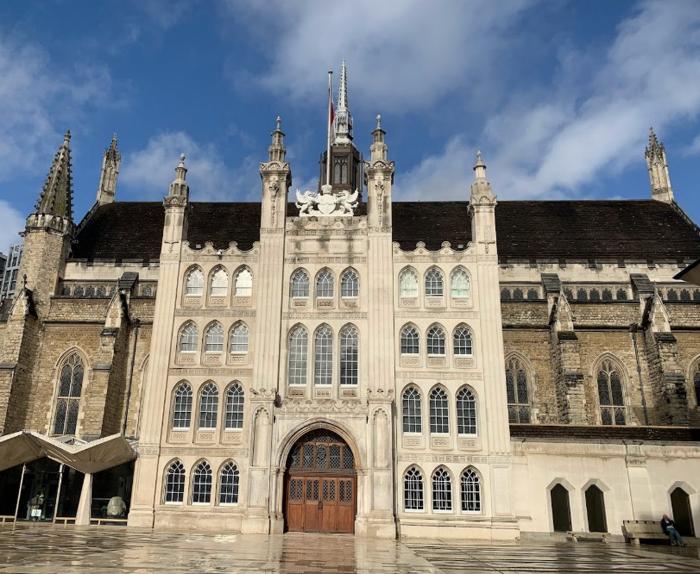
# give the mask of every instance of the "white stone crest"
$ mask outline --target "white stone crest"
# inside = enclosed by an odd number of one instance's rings
[[[299,210],[300,216],[304,217],[313,216],[352,216],[358,204],[358,189],[351,193],[345,189],[339,193],[333,193],[331,185],[327,184],[322,186],[322,193],[316,193],[309,191],[305,191],[301,194],[297,189],[296,194],[296,205]]]

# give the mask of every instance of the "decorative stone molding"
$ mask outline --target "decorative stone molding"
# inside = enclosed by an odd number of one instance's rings
[[[256,256],[259,254],[259,242],[254,242],[252,247],[248,250],[239,249],[236,241],[231,241],[226,249],[216,249],[211,241],[206,241],[203,247],[192,247],[189,241],[185,240],[182,247],[183,256],[194,255],[199,262],[202,256],[215,256],[219,258],[234,256],[241,256],[245,257]],[[182,259],[189,261],[195,259],[186,259]]]
[[[286,414],[325,414],[329,413],[346,414],[367,414],[367,406],[363,401],[355,400],[314,399],[316,400],[306,399],[286,398],[278,412]]]
[[[467,242],[463,249],[453,248],[451,242],[447,241],[442,242],[439,250],[432,251],[426,248],[425,242],[420,241],[416,243],[416,247],[413,251],[407,250],[403,250],[398,242],[393,242],[393,250],[394,254],[399,254],[412,256],[429,255],[433,255],[437,254],[444,255],[461,255],[470,250],[473,242]]]

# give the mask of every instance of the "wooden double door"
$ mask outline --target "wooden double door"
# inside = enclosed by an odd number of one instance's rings
[[[356,483],[354,475],[332,475],[328,476],[318,475],[290,475],[287,480],[286,495],[286,518],[288,531],[309,532],[354,533],[354,527],[356,500]]]

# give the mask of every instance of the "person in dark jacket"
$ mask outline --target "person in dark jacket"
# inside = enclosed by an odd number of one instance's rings
[[[660,523],[662,529],[665,534],[669,537],[671,545],[686,546],[682,538],[676,528],[674,521],[669,518],[667,514],[664,514]]]

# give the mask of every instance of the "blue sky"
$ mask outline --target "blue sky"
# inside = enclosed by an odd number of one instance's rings
[[[78,222],[94,201],[103,151],[116,131],[123,157],[117,200],[159,200],[167,190],[180,152],[187,153],[192,199],[257,201],[259,193],[258,163],[264,160],[275,115],[282,115],[295,189],[313,186],[325,137],[325,72],[347,60],[356,145],[367,155],[375,114],[382,114],[391,156],[396,162],[396,199],[466,199],[474,153],[480,147],[489,166],[489,176],[500,198],[648,198],[650,194],[643,152],[649,126],[653,125],[666,146],[676,199],[696,221],[700,221],[700,8],[697,1],[638,2],[509,0],[355,1],[120,0],[50,0],[0,3],[0,251],[15,239],[34,203],[65,129],[72,129],[75,217]]]

